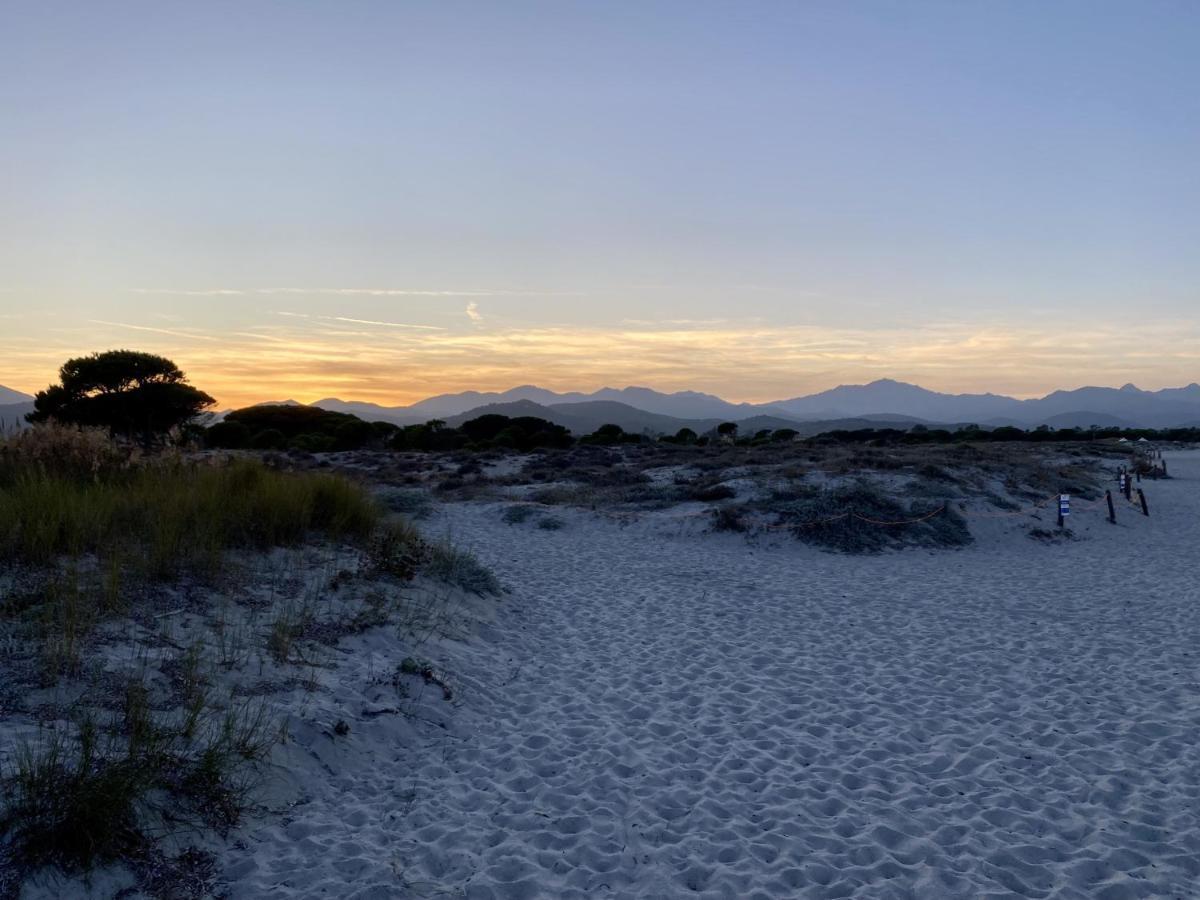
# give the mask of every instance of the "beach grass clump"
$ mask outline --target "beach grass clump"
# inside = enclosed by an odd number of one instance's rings
[[[429,547],[417,529],[405,520],[395,520],[381,524],[373,533],[367,544],[367,554],[370,564],[375,570],[406,581],[413,579],[430,555]]]
[[[51,728],[37,739],[18,745],[11,768],[0,772],[0,839],[17,865],[29,869],[51,864],[72,872],[133,855],[152,844],[151,826],[165,821],[233,824],[238,820],[260,765],[280,738],[281,730],[263,703],[230,700],[226,707],[205,704],[198,715],[165,716],[154,709],[146,682],[131,677],[113,719],[105,728],[89,713],[70,725]]]
[[[750,528],[746,518],[746,508],[738,504],[724,504],[710,510],[711,526],[713,531],[723,532],[744,533]]]
[[[428,493],[422,490],[389,488],[379,493],[380,500],[389,511],[402,514],[413,519],[422,519],[428,517],[434,505]]]
[[[140,461],[140,450],[135,447],[122,445],[113,440],[106,429],[68,426],[50,422],[14,433],[0,441],[0,484],[11,482],[19,475],[33,470],[47,474],[78,479],[99,480],[128,469]]]
[[[736,497],[736,491],[728,485],[718,483],[714,484],[702,484],[693,486],[687,492],[687,499],[702,502],[715,502]]]
[[[507,507],[503,512],[502,517],[503,521],[508,524],[523,524],[533,516],[536,511],[534,507],[526,505],[515,505]]]
[[[805,487],[790,497],[776,497],[772,505],[781,524],[786,524],[798,539],[831,550],[848,553],[868,553],[903,546],[954,547],[970,543],[971,537],[964,520],[948,503],[920,500],[903,503],[865,480],[830,488]]]
[[[468,592],[483,595],[499,595],[502,591],[502,586],[492,571],[480,563],[474,555],[455,546],[448,541],[439,541],[429,545],[429,553],[423,569],[424,573],[430,577]]]
[[[186,574],[216,574],[225,551],[235,548],[263,549],[295,545],[313,532],[334,539],[362,540],[372,533],[382,516],[379,507],[359,485],[329,473],[290,473],[270,469],[257,460],[241,459],[210,466],[173,460],[113,469],[82,465],[47,466],[37,455],[23,456],[6,445],[4,466],[0,466],[0,559],[32,565],[48,565],[61,558],[92,554],[107,561],[116,558],[139,564],[144,575],[160,579]]]

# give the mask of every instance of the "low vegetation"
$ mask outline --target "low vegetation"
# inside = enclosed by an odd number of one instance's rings
[[[206,695],[178,715],[162,714],[152,707],[148,684],[135,678],[124,685],[118,708],[105,724],[86,711],[70,726],[51,729],[40,741],[23,743],[17,750],[12,773],[3,773],[7,799],[0,811],[0,834],[5,835],[18,862],[27,867],[54,864],[70,871],[140,852],[149,842],[147,822],[225,828],[237,823],[256,766],[264,760],[280,736],[261,702],[233,699],[225,705],[210,704]]]
[[[0,665],[0,685],[38,698],[43,687],[66,699],[8,707],[41,726],[16,746],[0,746],[0,870],[25,872],[49,863],[70,871],[118,859],[136,861],[156,852],[156,835],[196,827],[226,828],[236,822],[262,763],[285,733],[284,725],[258,684],[265,666],[292,683],[306,670],[317,671],[312,649],[365,629],[387,625],[414,629],[416,621],[398,621],[398,584],[420,576],[478,594],[500,592],[495,576],[470,555],[443,541],[430,542],[359,482],[325,470],[282,470],[257,457],[157,451],[113,439],[107,430],[43,424],[0,441],[0,636],[6,650]],[[437,619],[433,593],[412,613],[425,633]],[[293,566],[315,554],[319,567],[298,580]],[[172,635],[172,620],[190,615],[191,628]]]
[[[385,422],[369,423],[353,415],[300,405],[265,404],[236,410],[227,414],[223,420],[209,427],[204,436],[206,445],[213,448],[234,449],[279,450],[287,449],[308,452],[321,452],[355,450],[370,446],[383,447],[397,430],[396,426]]]
[[[94,555],[101,565],[116,558],[148,578],[167,578],[185,574],[215,576],[220,570],[224,551],[238,546],[259,549],[295,544],[314,533],[337,539],[364,539],[376,526],[382,513],[363,491],[342,477],[320,473],[284,473],[267,468],[260,460],[222,460],[207,466],[167,457],[140,464],[117,465],[111,449],[101,449],[97,459],[60,457],[51,466],[22,452],[27,442],[39,454],[48,441],[40,429],[13,438],[0,453],[0,558],[45,566],[64,556]],[[74,452],[80,442],[65,429],[59,430],[69,451]],[[104,447],[84,437],[85,446]]]
[[[851,553],[876,552],[892,547],[918,546],[935,547],[958,547],[971,542],[971,534],[962,518],[948,502],[913,501],[905,503],[866,481],[861,481],[828,489],[809,487],[775,498],[770,505],[780,524],[787,526],[797,539],[836,551]]]

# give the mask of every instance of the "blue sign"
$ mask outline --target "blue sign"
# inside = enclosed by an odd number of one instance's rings
[[[1059,507],[1060,515],[1065,517],[1070,515],[1070,496],[1067,494],[1061,494],[1059,500]]]

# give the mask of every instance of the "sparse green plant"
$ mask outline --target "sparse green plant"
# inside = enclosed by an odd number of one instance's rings
[[[267,635],[266,646],[268,651],[277,664],[283,665],[290,660],[295,642],[303,633],[309,618],[308,613],[303,610],[297,610],[292,604],[285,604],[277,612],[270,624]]]
[[[9,842],[19,863],[29,868],[52,863],[70,871],[121,858],[150,845],[146,822],[176,818],[188,808],[207,820],[217,808],[235,816],[253,779],[253,766],[266,758],[281,734],[263,701],[231,702],[224,712],[210,706],[204,710],[200,728],[175,727],[156,714],[147,682],[139,675],[125,684],[117,717],[106,731],[91,714],[83,714],[73,726],[48,728],[39,738],[18,746],[13,771],[1,771],[0,842]]]
[[[424,567],[424,572],[433,578],[466,591],[483,595],[497,595],[503,590],[495,575],[471,554],[452,545],[449,541],[443,540],[429,545],[429,554]]]
[[[405,657],[398,666],[398,674],[416,676],[422,678],[425,683],[435,685],[442,690],[444,699],[448,701],[453,700],[453,691],[451,687],[428,660],[411,657]],[[402,683],[396,680],[398,685]]]
[[[745,507],[733,504],[726,504],[711,510],[711,521],[713,530],[740,533],[747,531],[748,527],[745,517]]]
[[[529,520],[535,512],[535,508],[528,505],[514,505],[506,508],[502,515],[503,521],[509,524],[522,524]]]
[[[734,498],[737,492],[731,487],[723,484],[697,485],[688,491],[688,499],[703,502],[714,502]]]
[[[418,531],[405,520],[389,521],[378,528],[372,536],[368,544],[368,557],[372,566],[377,570],[404,580],[412,579],[429,553],[429,549]]]
[[[389,511],[402,514],[413,519],[422,519],[429,515],[433,504],[432,500],[426,491],[419,490],[406,490],[393,488],[381,491],[380,496],[381,501]]]

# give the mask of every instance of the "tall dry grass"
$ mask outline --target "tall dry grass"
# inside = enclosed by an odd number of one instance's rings
[[[168,578],[185,574],[215,575],[227,550],[242,547],[260,549],[297,544],[312,533],[336,539],[365,539],[377,525],[383,513],[362,487],[333,474],[278,472],[253,459],[228,460],[216,465],[203,465],[170,456],[141,461],[109,440],[84,431],[54,427],[34,429],[0,445],[0,558],[38,566],[85,554],[137,564],[147,577]]]

